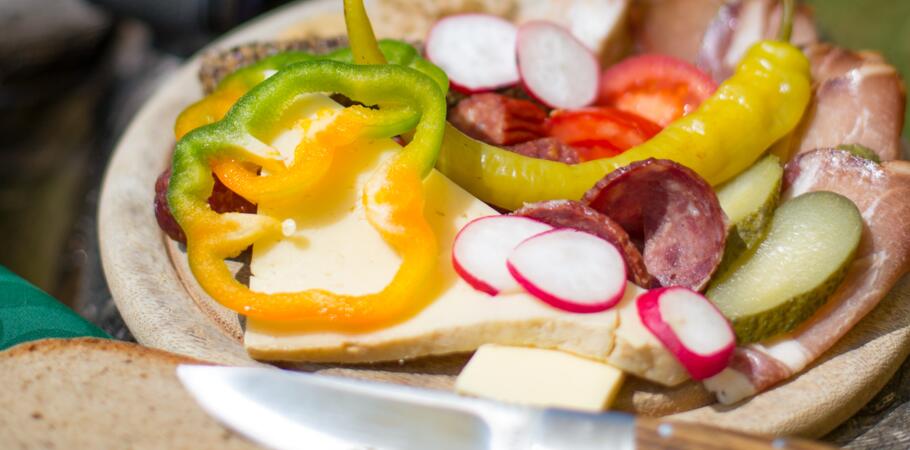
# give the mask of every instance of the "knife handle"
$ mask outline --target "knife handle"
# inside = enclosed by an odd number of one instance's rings
[[[763,436],[753,435],[702,425],[680,422],[672,422],[653,418],[639,417],[636,420],[636,448],[644,450],[669,449],[688,450],[710,450],[715,449],[752,450],[780,449],[801,450],[825,450],[834,448],[824,444],[796,438],[771,438]]]

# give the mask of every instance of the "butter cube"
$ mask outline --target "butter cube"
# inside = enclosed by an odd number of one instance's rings
[[[576,356],[562,351],[497,345],[483,345],[476,352],[456,380],[456,391],[463,394],[522,404],[545,407],[553,407],[596,412],[607,409],[614,399],[623,381],[623,372],[607,364]]]

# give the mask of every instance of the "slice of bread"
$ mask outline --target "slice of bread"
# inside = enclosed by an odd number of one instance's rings
[[[7,449],[98,449],[119,448],[142,449],[242,449],[259,448],[244,438],[222,426],[204,412],[184,389],[176,377],[175,370],[180,363],[201,363],[192,359],[130,343],[91,338],[50,339],[25,343],[0,353],[0,437],[0,447]]]

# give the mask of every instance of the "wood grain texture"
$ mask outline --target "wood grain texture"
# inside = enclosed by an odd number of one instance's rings
[[[910,448],[910,392],[910,359],[907,359],[895,375],[876,396],[865,405],[860,411],[824,437],[825,441],[855,449],[872,450],[895,449],[905,449]]]
[[[720,429],[710,426],[648,418],[639,418],[636,422],[636,448],[642,450],[672,449],[677,450],[725,450],[729,449],[746,450],[769,450],[773,449],[790,450],[823,450],[833,448],[824,444],[796,438],[776,438],[772,436],[763,436]]]
[[[166,166],[172,142],[171,125],[178,112],[202,94],[196,76],[199,58],[193,58],[141,109],[122,138],[108,168],[101,198],[99,229],[104,268],[113,296],[128,326],[140,343],[201,359],[228,364],[247,365],[260,364],[248,358],[238,339],[240,324],[236,317],[203,294],[189,275],[180,248],[165,242],[153,217],[152,200],[155,177]],[[894,373],[910,351],[910,325],[906,319],[910,313],[910,277],[905,277],[879,307],[821,360],[802,375],[778,387],[732,407],[708,406],[692,409],[710,403],[711,398],[698,383],[688,383],[670,391],[635,379],[625,385],[617,404],[620,408],[650,415],[672,414],[672,419],[710,424],[747,432],[775,435],[788,434],[815,437],[825,434],[860,409]],[[354,366],[294,364],[295,369],[406,384],[436,389],[449,389],[467,356],[460,355],[409,362]],[[255,21],[214,43],[214,47],[223,48],[255,40],[268,40],[308,17],[323,17],[338,9],[340,2],[324,0],[291,5]]]

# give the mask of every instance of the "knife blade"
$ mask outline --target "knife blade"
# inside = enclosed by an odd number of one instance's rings
[[[256,442],[275,449],[430,449],[577,449],[630,450],[634,448],[634,418],[621,412],[598,415],[523,407],[458,396],[450,393],[390,384],[264,368],[181,365],[177,369],[178,378],[203,408],[220,421]]]
[[[449,449],[530,450],[630,450],[636,448],[666,448],[819,449],[828,447],[793,439],[768,439],[691,424],[668,423],[617,412],[595,414],[556,409],[539,409],[459,396],[447,392],[323,375],[316,375],[271,368],[182,365],[177,368],[178,378],[203,409],[222,423],[257,443],[275,449],[373,450]]]

